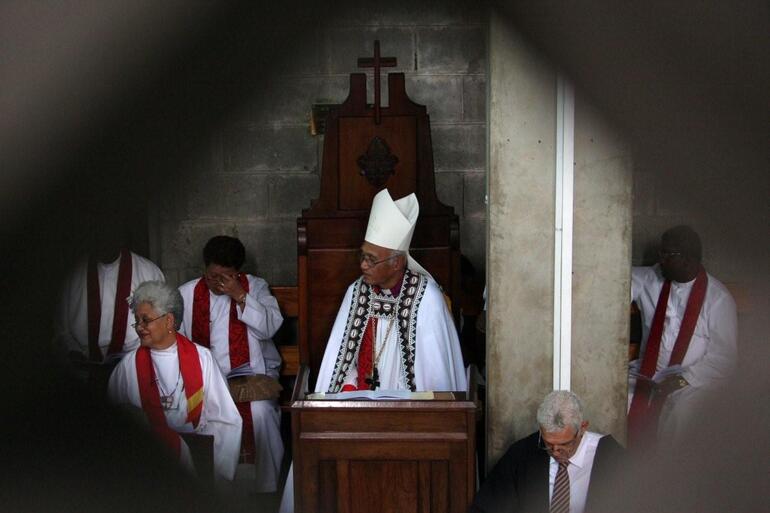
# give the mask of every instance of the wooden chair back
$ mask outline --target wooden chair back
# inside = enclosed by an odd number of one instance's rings
[[[394,200],[415,192],[420,205],[420,214],[413,237],[410,254],[430,272],[452,301],[455,317],[459,317],[460,294],[459,221],[452,208],[439,202],[435,192],[433,160],[429,117],[425,107],[411,101],[406,94],[403,72],[388,74],[388,107],[381,107],[379,96],[379,69],[375,66],[375,105],[367,103],[366,74],[360,73],[350,74],[350,95],[339,107],[331,109],[327,117],[319,198],[304,210],[297,223],[298,269],[299,363],[308,365],[311,373],[309,386],[313,387],[331,329],[347,287],[361,275],[357,255],[364,237],[372,200],[376,193],[387,187]]]
[[[282,360],[280,379],[283,389],[279,402],[282,410],[287,411],[291,402],[291,396],[295,381],[300,369],[299,350],[297,335],[297,327],[299,311],[298,300],[298,288],[294,286],[275,286],[270,289],[278,304],[285,322],[273,338]]]

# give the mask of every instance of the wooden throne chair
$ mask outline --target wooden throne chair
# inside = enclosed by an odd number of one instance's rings
[[[313,388],[331,329],[347,287],[360,276],[358,253],[365,234],[372,199],[377,192],[387,187],[394,200],[415,192],[421,207],[409,252],[430,272],[449,298],[456,321],[459,313],[460,277],[459,222],[452,208],[442,204],[436,198],[429,118],[425,107],[412,102],[405,92],[404,73],[388,74],[389,106],[380,103],[380,67],[395,66],[395,58],[381,58],[377,41],[372,59],[359,59],[359,66],[374,67],[374,104],[367,104],[366,74],[354,73],[350,75],[350,93],[344,103],[327,114],[320,195],[298,220],[298,283],[297,292],[299,373],[291,400],[291,413],[295,511],[309,513],[331,511],[408,512],[413,511],[466,512],[475,491],[475,403],[466,399],[464,392],[437,394],[436,400],[360,401],[323,400],[305,396]]]

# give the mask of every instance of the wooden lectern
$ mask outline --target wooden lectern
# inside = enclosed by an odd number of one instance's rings
[[[350,97],[327,115],[320,195],[298,220],[298,346],[301,369],[294,388],[291,411],[295,511],[299,513],[466,512],[475,491],[475,403],[463,400],[464,394],[447,393],[442,400],[355,401],[307,400],[304,393],[313,388],[331,328],[347,286],[360,276],[358,251],[364,237],[369,211],[374,195],[387,186],[394,200],[415,192],[421,207],[412,242],[410,253],[428,270],[451,299],[457,315],[459,302],[459,224],[452,208],[440,203],[436,197],[429,120],[425,107],[412,102],[406,94],[403,72],[388,74],[389,106],[380,104],[380,66],[395,66],[394,58],[381,58],[377,41],[373,59],[359,59],[359,66],[374,67],[374,105],[367,103],[365,74],[350,74]]]
[[[293,439],[295,512],[308,513],[396,513],[459,513],[467,511],[475,491],[475,403],[463,400],[464,393],[444,393],[442,397],[427,401],[396,400],[392,401],[369,401],[307,400],[300,392],[291,407]],[[307,372],[300,374],[299,385],[307,384]]]

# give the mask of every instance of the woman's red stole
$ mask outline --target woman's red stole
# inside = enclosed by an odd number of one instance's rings
[[[180,450],[180,439],[176,432],[168,426],[160,399],[160,394],[154,368],[152,364],[151,351],[148,347],[142,346],[136,352],[136,370],[140,396],[142,407],[154,431],[174,452],[178,457]],[[181,375],[187,401],[187,421],[197,428],[202,412],[204,391],[202,371],[197,349],[194,343],[177,332],[176,341]]]

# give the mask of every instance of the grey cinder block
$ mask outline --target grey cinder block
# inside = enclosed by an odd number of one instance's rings
[[[188,191],[187,212],[188,219],[213,218],[235,219],[242,218],[265,218],[268,213],[268,177],[264,175],[242,174],[207,174],[196,177],[191,183],[191,187]]]
[[[432,127],[432,137],[435,167],[437,171],[450,170],[471,170],[484,169],[486,148],[485,144],[486,134],[484,125],[442,125]]]
[[[317,174],[310,175],[291,175],[272,178],[270,185],[270,210],[269,214],[271,219],[283,218],[294,219],[300,216],[302,209],[309,207],[311,201],[319,196],[320,180]]]
[[[472,75],[463,77],[463,120],[473,122],[486,122],[486,75]]]
[[[463,187],[464,191],[464,202],[463,215],[466,217],[476,217],[485,218],[486,214],[486,207],[484,203],[484,199],[486,192],[486,174],[482,171],[476,172],[467,172],[463,174],[464,183]]]
[[[481,73],[485,71],[485,39],[484,30],[481,26],[460,27],[454,26],[450,27],[420,28],[417,32],[417,69],[423,73],[429,72],[440,73]]]
[[[463,172],[446,172],[436,174],[435,179],[436,193],[438,198],[443,204],[454,207],[455,213],[462,217],[463,199]]]
[[[461,76],[434,76],[412,75],[407,77],[406,84],[407,95],[415,102],[426,106],[432,122],[453,121],[462,121],[462,115],[463,90]]]
[[[275,126],[250,128],[236,127],[230,128],[223,139],[223,168],[225,172],[260,172],[279,173],[283,171],[310,172],[315,170],[317,164],[315,140],[310,134],[307,126]]]

